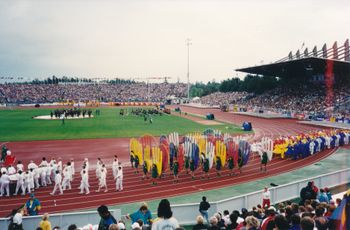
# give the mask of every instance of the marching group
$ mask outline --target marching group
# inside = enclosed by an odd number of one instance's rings
[[[63,194],[64,190],[72,190],[71,182],[74,180],[75,171],[74,160],[72,159],[63,165],[61,157],[56,160],[53,156],[49,162],[44,156],[41,162],[38,166],[32,159],[27,166],[27,170],[22,162],[18,161],[16,166],[10,165],[7,167],[3,166],[0,171],[0,196],[10,196],[10,182],[14,182],[16,184],[14,192],[12,195],[18,196],[19,192],[23,195],[32,193],[36,189],[40,187],[46,187],[53,184],[53,191],[49,194],[55,195],[57,191],[61,194]],[[81,180],[79,188],[81,193],[90,194],[89,175],[89,162],[87,158],[85,158],[80,173]],[[106,193],[108,190],[106,181],[107,175],[107,168],[99,157],[96,164],[96,176],[99,182],[97,192],[104,188]],[[116,190],[119,191],[123,190],[123,170],[121,162],[119,162],[118,158],[115,154],[112,166],[112,171],[114,179],[116,182]]]

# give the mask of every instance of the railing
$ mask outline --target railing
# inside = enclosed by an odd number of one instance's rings
[[[300,190],[307,185],[307,182],[314,181],[315,185],[320,188],[329,187],[333,187],[345,184],[350,182],[350,168],[345,169],[298,181],[270,188],[271,196],[271,200],[272,204],[274,204],[299,197],[300,197]],[[215,202],[210,202],[211,206],[209,210],[209,216],[213,215],[215,212],[227,210],[231,211],[236,210],[240,210],[243,208],[252,208],[252,207],[262,203],[262,192],[263,188],[256,188],[260,191],[249,193],[244,195],[238,196]],[[199,210],[199,202],[197,203],[193,203],[176,205],[172,205],[172,209],[175,217],[181,224],[195,224],[196,216],[200,214],[198,208]]]
[[[88,211],[86,212],[78,212],[68,213],[54,214],[50,214],[49,219],[51,223],[51,227],[58,226],[62,229],[67,229],[69,225],[74,224],[78,226],[84,226],[88,224],[94,224],[92,225],[98,224],[100,220],[100,216],[98,215],[97,211]],[[23,223],[24,229],[37,229],[38,225],[42,219],[41,215],[37,216],[33,216],[23,217]],[[0,229],[3,230],[7,229],[10,222],[10,218],[0,218]],[[116,209],[114,210],[110,210],[111,214],[119,221],[121,217],[121,209]]]

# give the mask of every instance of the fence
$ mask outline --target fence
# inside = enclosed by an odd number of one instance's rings
[[[92,225],[98,224],[100,220],[100,216],[98,215],[97,211],[89,211],[87,212],[62,213],[60,214],[50,214],[49,220],[52,227],[57,226],[61,229],[67,229],[69,225],[74,224],[78,226],[84,226],[88,224],[94,224]],[[24,229],[37,229],[38,225],[42,218],[42,216],[30,216],[26,217],[23,217],[23,223]],[[0,229],[3,230],[8,229],[9,218],[0,218]],[[111,214],[117,219],[120,220],[121,216],[121,211],[119,208],[114,210],[110,210]]]
[[[314,181],[315,185],[320,188],[327,187],[333,187],[345,184],[350,182],[350,168],[345,169],[298,181],[270,188],[271,196],[271,200],[272,204],[274,204],[299,197],[300,197],[300,190],[307,185],[307,181]],[[243,208],[251,208],[262,202],[262,190],[260,191],[254,192],[239,196],[238,196],[215,202],[210,202],[211,206],[209,210],[209,216],[213,215],[215,212],[227,210],[231,211],[234,210],[240,210]],[[181,224],[195,224],[196,216],[199,215],[199,200],[198,203],[192,203],[176,205],[172,205],[172,208],[174,215]]]

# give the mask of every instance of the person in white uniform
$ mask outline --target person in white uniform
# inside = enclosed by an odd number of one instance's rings
[[[30,180],[30,175],[28,170],[24,175],[24,193],[28,192],[26,193],[30,194],[31,193]]]
[[[16,164],[17,172],[20,171],[24,172],[24,166],[21,161],[18,161],[17,166]]]
[[[102,165],[101,171],[100,172],[99,183],[99,187],[97,191],[95,192],[99,192],[102,188],[105,188],[105,191],[103,192],[108,192],[107,183],[106,184],[107,169],[106,170],[105,165]]]
[[[62,185],[63,191],[66,190],[67,186],[70,191],[71,189],[71,182],[70,180],[71,176],[69,170],[69,169],[70,168],[66,167],[63,172],[63,180]]]
[[[8,198],[10,194],[9,191],[9,187],[10,179],[9,175],[6,174],[8,173],[5,173],[1,175],[0,179],[1,181],[0,196],[3,196],[5,193],[6,190],[6,195]]]
[[[63,195],[62,184],[62,177],[59,171],[59,170],[56,171],[55,180],[55,185],[53,190],[51,194],[50,192],[51,195],[55,195],[56,190],[59,189],[61,195],[62,193]]]
[[[33,162],[35,161],[31,160],[30,163],[29,163],[27,168],[29,169],[27,170],[38,168],[38,166]]]
[[[122,191],[123,189],[123,171],[121,166],[119,166],[117,175],[116,180],[116,190],[118,191]]]
[[[83,194],[85,190],[85,194],[89,194],[90,193],[89,188],[88,175],[86,171],[84,170],[82,170],[81,175],[80,193],[81,194]]]
[[[114,159],[112,165],[112,170],[114,178],[115,180],[117,177],[118,169],[119,165],[119,161],[117,155],[114,155]]]
[[[17,175],[16,176],[16,181],[17,179],[16,185],[16,189],[14,195],[17,195],[19,191],[20,188],[22,192],[22,195],[25,195],[24,180],[24,175],[22,171],[18,171]]]

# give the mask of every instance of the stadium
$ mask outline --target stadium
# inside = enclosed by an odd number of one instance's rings
[[[333,42],[329,49],[326,43],[319,50],[317,45],[310,47],[302,47],[271,63],[234,68],[245,77],[231,77],[219,82],[190,82],[190,40],[186,40],[187,52],[187,81],[171,82],[172,77],[163,76],[120,78],[102,78],[56,76],[41,78],[28,78],[5,76],[5,69],[0,68],[0,229],[98,229],[133,229],[138,230],[155,229],[253,229],[350,229],[350,56],[349,38],[342,42]],[[63,48],[69,44],[58,45]]]

